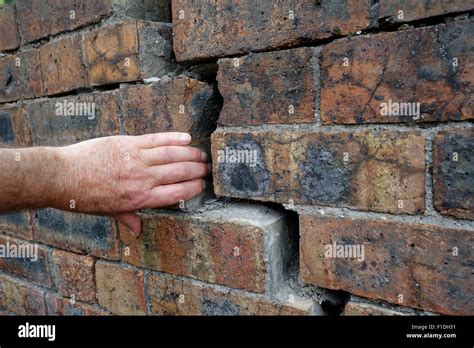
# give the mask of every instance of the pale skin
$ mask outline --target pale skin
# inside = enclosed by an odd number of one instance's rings
[[[137,238],[141,232],[141,222],[139,216],[134,212],[140,209],[165,207],[188,200],[202,192],[205,187],[204,177],[211,173],[206,154],[202,151],[190,146],[191,136],[185,133],[157,133],[139,136],[118,136],[98,138],[63,147],[37,147],[17,149],[0,149],[0,212],[50,207],[73,212],[112,216],[125,225]]]

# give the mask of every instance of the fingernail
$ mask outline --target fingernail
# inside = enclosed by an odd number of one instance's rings
[[[206,162],[208,158],[207,154],[204,152],[202,152],[201,155],[201,160],[202,162]]]
[[[183,133],[183,135],[182,133],[179,137],[180,141],[189,141],[191,140],[191,136],[188,134]]]

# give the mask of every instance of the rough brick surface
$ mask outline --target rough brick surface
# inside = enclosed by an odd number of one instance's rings
[[[33,146],[62,146],[102,136],[118,135],[120,132],[117,111],[117,102],[115,96],[110,93],[93,93],[89,94],[82,94],[78,96],[65,96],[60,98],[56,98],[36,101],[27,105],[28,124],[31,130]]]
[[[208,139],[219,113],[219,104],[213,88],[205,83],[183,76],[175,79],[162,81],[148,85],[134,86],[122,89],[118,93],[117,97],[120,102],[121,120],[124,126],[125,133],[129,135],[140,135],[150,133],[166,131],[180,131],[190,133],[193,137],[193,142],[200,143]]]
[[[49,249],[40,245],[19,239],[0,235],[0,270],[4,272],[24,279],[33,282],[40,284],[46,287],[51,287],[52,283],[51,271],[49,265]]]
[[[102,261],[96,262],[96,277],[97,295],[98,303],[112,312],[119,315],[143,315],[147,313],[144,285],[144,275],[143,271],[123,267],[122,265]]]
[[[434,204],[437,210],[443,214],[452,215],[459,218],[474,220],[474,129],[470,129],[452,130],[439,132],[435,140],[434,159]]]
[[[42,1],[30,0],[17,0],[18,20],[23,38],[28,42],[36,41],[41,38],[77,28],[87,24],[97,22],[102,17],[110,13],[112,9],[111,4],[111,0],[97,0],[93,1],[85,0],[46,0]]]
[[[33,285],[5,275],[0,275],[0,308],[17,315],[45,315],[44,290],[41,289]]]
[[[92,257],[80,255],[60,250],[55,250],[52,254],[52,263],[54,282],[59,294],[70,299],[91,302],[95,302],[96,298],[95,279],[95,259]]]
[[[188,1],[172,0],[174,39],[174,48],[178,61],[187,60],[205,59],[245,53],[251,51],[266,50],[290,46],[303,43],[312,40],[323,39],[340,35],[346,35],[369,27],[370,23],[369,14],[371,1],[365,0],[354,2],[337,0],[325,1],[318,1],[306,0],[296,2],[287,0],[281,1],[277,5],[272,2],[259,2],[257,8],[255,2],[251,0],[244,0],[237,3],[230,0],[220,0],[203,4],[198,1]]]
[[[45,296],[46,315],[50,315],[73,316],[93,316],[110,315],[111,313],[103,309],[96,305],[93,305],[77,301],[72,301],[68,298],[64,298],[59,295],[55,293],[48,292]]]
[[[382,307],[378,305],[373,304],[364,302],[360,302],[351,300],[346,305],[344,308],[344,314],[342,315],[349,316],[402,316],[407,314],[399,311],[387,308]]]
[[[263,293],[267,287],[276,288],[281,285],[282,271],[282,264],[273,265],[280,258],[284,258],[288,242],[285,238],[286,229],[282,215],[270,209],[252,205],[236,204],[225,209],[215,210],[200,214],[165,213],[143,217],[143,233],[140,239],[133,238],[126,230],[121,231],[123,247],[128,249],[122,251],[124,260],[132,264],[173,274],[188,276],[202,280]]]
[[[40,62],[40,56],[38,50],[34,49],[29,49],[13,55],[10,55],[0,58],[0,102],[14,101],[20,99],[28,99],[39,96],[43,94],[43,83]]]
[[[30,130],[27,123],[27,115],[26,108],[22,106],[16,106],[14,107],[0,108],[0,146],[9,145],[31,146],[31,137]]]
[[[223,109],[219,117],[219,124],[225,126],[231,126],[254,125],[276,123],[312,123],[314,118],[314,102],[315,87],[313,83],[313,66],[316,53],[313,48],[299,48],[295,49],[266,53],[252,54],[239,58],[229,58],[219,60],[219,71],[218,76],[219,90],[224,99]]]
[[[472,119],[474,102],[473,91],[474,81],[471,71],[473,67],[473,42],[469,38],[474,35],[474,26],[472,21],[460,21],[427,28],[423,28],[344,39],[324,46],[321,56],[321,117],[324,124],[339,123],[369,123],[453,121]],[[453,66],[455,57],[457,66]]]
[[[470,280],[472,271],[468,260],[472,260],[472,248],[473,236],[472,231],[415,223],[402,223],[374,220],[302,215],[300,221],[301,278],[304,282],[327,288],[344,290],[364,297],[381,299],[405,306],[420,308],[438,313],[465,315],[474,311],[471,295],[474,289]],[[327,245],[334,244],[364,247],[363,260],[355,257],[326,257]],[[344,256],[352,256],[348,253]]]
[[[0,214],[0,233],[28,240],[33,238],[33,232],[31,224],[31,216],[29,211],[22,211],[24,212],[4,213]]]
[[[119,257],[118,247],[119,248],[118,234],[115,224],[111,219],[107,218],[61,211],[53,209],[40,209],[37,213],[34,235],[35,240],[49,245],[76,252],[86,252],[91,255],[109,259],[115,259]]]
[[[216,287],[187,279],[178,279],[164,274],[160,275],[149,274],[147,277],[147,290],[149,294],[152,307],[152,314],[157,315],[307,315],[313,313],[313,303],[309,300],[295,299],[294,303],[283,303],[272,300],[260,295],[220,287]]]
[[[45,45],[40,48],[41,68],[44,84],[45,93],[49,95],[68,91],[86,86],[86,71],[82,60],[80,48],[83,36],[76,34],[71,36],[63,37],[56,41],[51,42]]]
[[[332,133],[274,132],[267,131],[229,132],[218,130],[212,136],[212,145],[215,191],[217,195],[231,196],[284,203],[307,204],[319,204],[337,206],[348,206],[362,210],[381,211],[396,213],[419,213],[424,211],[424,137],[418,132],[374,132]],[[232,157],[232,150],[249,151],[237,153]],[[245,164],[245,156],[252,159]]]
[[[15,18],[16,13],[14,5],[10,4],[3,4],[0,8],[0,33],[3,33],[0,37],[0,51],[13,50],[19,47],[20,43],[20,39],[18,30]]]
[[[472,2],[463,0],[426,1],[410,0],[379,0],[379,12],[378,16],[380,20],[388,22],[405,22],[447,14],[466,11],[474,9],[474,5]]]
[[[162,76],[171,70],[173,65],[168,62],[171,58],[171,29],[168,25],[141,21],[129,20],[102,27],[87,34],[84,39],[84,51],[85,63],[89,76],[89,84],[98,85]]]

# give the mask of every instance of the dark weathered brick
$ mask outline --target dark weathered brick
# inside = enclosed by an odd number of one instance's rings
[[[98,306],[85,303],[78,301],[73,301],[69,298],[64,298],[57,294],[56,293],[48,292],[45,296],[46,315],[50,315],[73,316],[96,316],[111,315],[111,313],[103,309]]]
[[[27,117],[26,108],[23,106],[15,106],[13,107],[0,108],[0,147],[5,145],[10,146],[16,145],[25,146],[31,146],[31,136],[27,121]]]
[[[188,276],[210,282],[262,293],[267,289],[274,290],[281,286],[283,262],[287,260],[285,252],[288,248],[287,232],[284,217],[280,214],[267,208],[254,205],[235,204],[226,208],[193,215],[171,212],[143,217],[143,233],[138,240],[125,230],[121,231],[121,237],[123,244],[122,254],[125,261],[141,267],[158,270],[168,273]]]
[[[45,310],[44,297],[45,291],[31,284],[6,275],[0,274],[0,308],[18,315],[45,315]]]
[[[56,34],[62,32],[72,30],[90,23],[98,22],[104,16],[110,14],[112,9],[111,0],[96,0],[92,1],[86,0],[44,0],[40,1],[32,0],[17,0],[18,20],[23,38],[28,42],[36,41],[41,38]]]
[[[286,0],[281,1],[277,4],[271,1],[263,1],[256,3],[252,0],[244,0],[237,2],[229,0],[221,0],[203,3],[199,1],[187,1],[173,0],[172,4],[174,37],[174,50],[179,61],[188,60],[206,59],[246,53],[250,51],[267,50],[289,46],[340,35],[346,35],[369,27],[370,23],[369,15],[371,2],[367,0],[355,1],[332,0],[327,1],[302,0],[297,2]]]
[[[214,160],[214,181],[216,194],[220,195],[286,203],[305,204],[318,204],[334,206],[346,206],[358,209],[383,212],[416,214],[424,211],[424,138],[420,132],[370,131],[328,133],[254,131],[242,131],[228,132],[219,130],[212,135],[212,152]],[[232,157],[232,150],[241,152]]]
[[[0,214],[0,233],[5,234],[16,237],[29,240],[33,238],[33,233],[31,223],[31,213],[28,211],[24,211],[20,212],[4,213]]]
[[[28,122],[31,129],[33,146],[61,146],[68,145],[93,138],[104,136],[116,135],[120,133],[119,120],[118,122],[116,97],[111,93],[92,93],[90,94],[83,94],[76,96],[67,96],[59,98],[41,100],[27,105]]]
[[[0,33],[3,35],[0,35],[0,51],[11,50],[18,48],[20,44],[20,40],[19,33],[16,21],[16,13],[15,8],[13,4],[3,4],[0,8]]]
[[[382,221],[359,218],[326,217],[302,214],[300,221],[301,278],[304,282],[326,288],[343,290],[363,297],[380,299],[405,306],[414,307],[445,314],[463,315],[472,314],[474,310],[472,299],[473,287],[470,263],[473,257],[471,245],[474,241],[472,230],[457,229],[428,224]],[[341,247],[352,248],[352,254],[327,254],[330,244]],[[359,254],[353,249],[358,247]]]
[[[18,53],[0,58],[0,102],[3,102],[34,98],[43,94],[43,84],[39,52],[35,49],[30,49]]]
[[[325,45],[321,55],[321,119],[324,124],[342,123],[346,124],[369,123],[455,121],[472,119],[474,106],[474,80],[471,74],[474,48],[471,38],[474,34],[474,22],[466,20],[430,27],[344,39]]]
[[[378,19],[385,22],[406,22],[447,14],[468,11],[474,9],[474,5],[471,1],[459,0],[428,1],[410,0],[381,0],[378,2],[379,10]]]
[[[40,284],[47,287],[51,287],[52,283],[51,272],[49,265],[49,251],[47,247],[32,242],[6,236],[0,235],[0,270],[6,273],[20,277],[26,280]]]
[[[252,54],[238,58],[219,59],[219,69],[218,74],[219,90],[224,99],[223,109],[219,117],[219,124],[226,126],[255,125],[275,123],[311,123],[314,117],[315,109],[314,101],[315,87],[313,80],[313,69],[315,50],[311,48],[300,48],[275,52]]]
[[[270,299],[264,296],[222,287],[218,287],[188,279],[175,278],[165,274],[148,274],[147,279],[147,289],[152,307],[151,314],[156,315],[267,315],[305,315],[312,314],[315,306],[311,300],[301,298],[297,296],[293,297],[291,302],[284,303]]]
[[[105,258],[115,259],[119,257],[118,234],[114,221],[109,218],[61,211],[53,209],[42,209],[37,211],[37,225],[34,230],[34,237],[37,241],[64,249],[82,253],[85,252],[94,256]]]
[[[452,215],[459,218],[474,220],[474,128],[464,129],[444,131],[439,132],[435,140],[433,173],[434,175],[434,207],[443,214]]]

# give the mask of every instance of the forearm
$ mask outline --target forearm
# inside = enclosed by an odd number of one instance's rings
[[[0,212],[11,211],[30,208],[57,207],[60,203],[62,194],[65,188],[61,177],[65,170],[63,160],[60,154],[59,148],[45,147],[38,147],[34,148],[10,149],[0,149]]]

